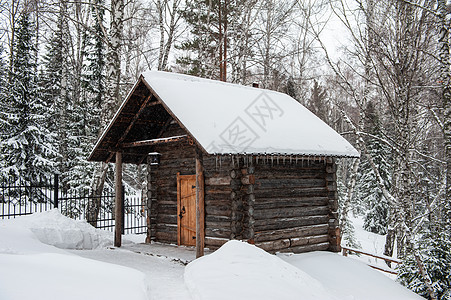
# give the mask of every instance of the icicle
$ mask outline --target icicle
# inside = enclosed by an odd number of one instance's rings
[[[285,161],[286,157],[284,154],[283,159],[283,163],[285,166]]]
[[[220,156],[219,161],[220,169],[222,166],[222,156]]]
[[[292,164],[292,155],[290,155],[290,164]]]
[[[296,159],[296,166],[298,162],[298,157],[297,155],[295,161]]]
[[[218,170],[218,155],[216,155],[215,158],[215,169]]]
[[[274,157],[275,156],[271,155],[271,166],[273,166],[273,163]]]

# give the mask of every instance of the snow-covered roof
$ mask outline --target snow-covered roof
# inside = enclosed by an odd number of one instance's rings
[[[358,157],[359,153],[354,147],[334,130],[302,105],[288,95],[273,91],[173,73],[154,71],[149,71],[142,74],[144,82],[148,85],[206,152],[210,154],[276,154],[322,156]]]
[[[358,157],[359,154],[354,147],[334,130],[299,103],[288,95],[273,91],[173,73],[157,71],[149,71],[142,74],[101,136],[90,155],[89,160],[98,161],[114,161],[113,153],[123,143],[132,143],[137,141],[152,140],[160,138],[166,122],[171,119],[175,119],[197,145],[208,154],[244,154]],[[127,152],[124,162],[141,163],[150,149],[143,147]]]

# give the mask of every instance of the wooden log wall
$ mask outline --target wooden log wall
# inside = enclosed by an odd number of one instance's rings
[[[336,223],[328,221],[335,216],[332,211],[336,212],[330,205],[336,205],[336,190],[335,173],[328,172],[334,164],[332,159],[317,158],[307,158],[294,161],[257,163],[255,167],[254,202],[254,216],[255,222],[254,227],[255,235],[254,239],[256,245],[270,252],[292,252],[296,253],[320,250],[329,250],[338,251],[330,245],[337,242],[329,236],[335,228]]]

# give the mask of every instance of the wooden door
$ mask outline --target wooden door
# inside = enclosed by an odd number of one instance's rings
[[[196,175],[183,175],[177,174],[177,195],[178,203],[177,207],[178,229],[178,233],[177,237],[178,241],[178,245],[196,246],[196,179]]]

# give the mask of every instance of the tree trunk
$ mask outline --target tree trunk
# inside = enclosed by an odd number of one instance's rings
[[[444,138],[446,169],[446,195],[445,211],[446,217],[445,221],[449,228],[451,225],[451,150],[451,75],[450,70],[451,66],[450,57],[450,36],[449,29],[450,23],[447,19],[447,8],[445,0],[439,0],[437,3],[437,9],[440,17],[439,24],[439,43],[440,51],[439,55],[441,63],[441,74],[442,96],[442,102],[444,118],[443,126],[444,134]]]

